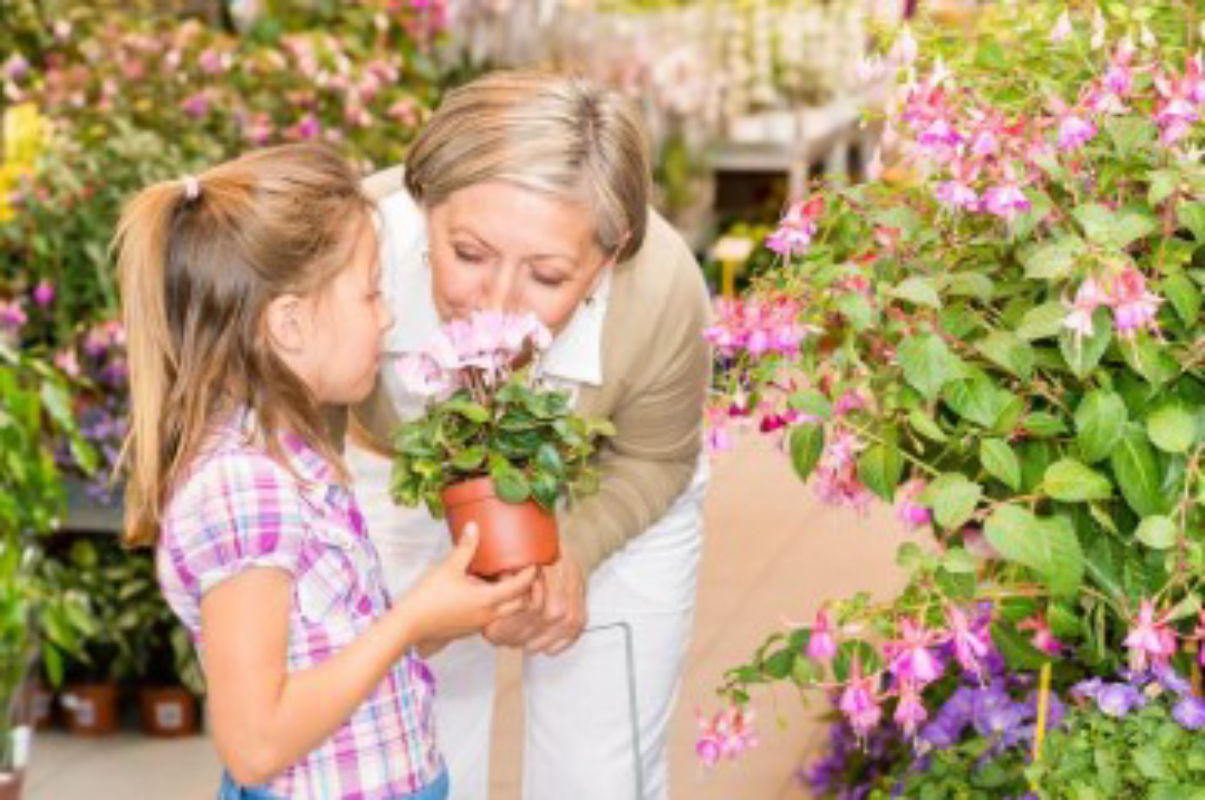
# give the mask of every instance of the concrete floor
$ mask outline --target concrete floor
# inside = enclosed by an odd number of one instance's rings
[[[707,540],[703,562],[696,630],[670,744],[672,793],[673,800],[772,800],[807,797],[791,775],[824,733],[812,720],[827,709],[821,698],[805,709],[789,689],[756,696],[761,745],[738,761],[704,771],[693,757],[696,708],[716,709],[712,693],[725,669],[741,662],[784,619],[809,620],[822,600],[866,589],[878,595],[890,592],[901,580],[893,566],[894,549],[903,539],[886,508],[864,516],[823,507],[796,481],[785,459],[763,439],[748,439],[716,460],[708,502]],[[92,742],[56,733],[37,736],[25,800],[127,800],[133,798],[212,799],[220,767],[210,743],[204,736],[182,741],[154,741],[132,733]],[[520,704],[518,658],[506,655],[499,673],[491,800],[517,800],[520,796]]]

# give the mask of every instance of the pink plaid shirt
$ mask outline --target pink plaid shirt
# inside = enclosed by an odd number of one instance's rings
[[[390,607],[380,564],[351,491],[336,482],[330,466],[298,437],[286,437],[285,454],[301,481],[271,458],[255,441],[245,412],[216,431],[165,508],[156,566],[166,600],[183,622],[200,648],[200,599],[207,590],[245,569],[255,567],[281,568],[293,577],[286,667],[291,672],[317,666],[354,640]],[[288,800],[392,800],[416,792],[439,777],[444,767],[435,743],[433,715],[433,678],[416,652],[402,658],[352,716],[316,749],[260,787],[251,787]]]

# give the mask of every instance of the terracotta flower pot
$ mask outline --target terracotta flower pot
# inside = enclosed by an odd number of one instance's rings
[[[118,725],[117,702],[117,686],[111,683],[73,685],[64,689],[60,700],[68,730],[74,734],[88,736],[109,734],[117,730]]]
[[[0,800],[20,800],[22,792],[22,785],[23,773],[19,772],[0,772]]]
[[[183,687],[143,687],[139,693],[139,702],[142,731],[148,735],[160,737],[172,737],[192,735],[197,732],[197,701],[194,695]]]
[[[547,565],[555,562],[559,556],[558,536],[555,516],[533,501],[517,504],[507,503],[495,495],[491,478],[482,478],[450,486],[443,493],[449,528],[454,542],[458,541],[468,523],[476,522],[480,541],[476,554],[469,568],[472,573],[484,577],[493,577],[531,565]]]

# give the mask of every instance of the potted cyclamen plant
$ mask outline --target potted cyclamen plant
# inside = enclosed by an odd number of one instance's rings
[[[549,386],[540,378],[539,355],[551,344],[551,334],[535,316],[479,312],[445,324],[422,352],[407,356],[400,363],[400,377],[407,390],[426,399],[426,410],[419,418],[404,422],[396,432],[391,494],[397,503],[413,507],[424,502],[434,518],[447,518],[454,542],[471,522],[476,523],[480,542],[469,571],[487,578],[528,566],[554,563],[560,555],[555,512],[558,501],[597,489],[597,478],[591,466],[597,438],[615,434],[610,422],[582,418],[572,413],[570,393]]]

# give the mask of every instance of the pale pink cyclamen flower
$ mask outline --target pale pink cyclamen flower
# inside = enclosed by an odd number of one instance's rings
[[[786,213],[780,221],[777,229],[765,238],[765,246],[789,259],[792,255],[806,253],[818,228],[818,221],[824,210],[824,200],[822,196],[817,196],[807,201],[801,200],[790,205]]]
[[[982,677],[983,671],[982,661],[989,653],[989,639],[986,629],[986,624],[973,624],[964,611],[956,606],[951,605],[946,607],[946,616],[949,627],[950,639],[953,646],[955,658],[966,672]]]
[[[1164,619],[1156,619],[1154,606],[1150,600],[1144,600],[1140,605],[1139,613],[1124,642],[1130,653],[1130,665],[1132,670],[1140,673],[1145,672],[1151,663],[1158,664],[1166,663],[1176,652],[1176,642],[1174,634]]]
[[[933,631],[925,629],[922,623],[914,619],[905,617],[899,621],[899,638],[886,643],[883,649],[891,670],[901,682],[913,682],[924,685],[938,679],[944,671],[940,661],[930,648],[939,642],[940,637]]]
[[[1072,32],[1072,26],[1068,12],[1065,9],[1060,15],[1050,33],[1050,41],[1053,43],[1060,43],[1068,39]]]
[[[926,526],[931,523],[931,513],[930,509],[918,503],[917,499],[925,489],[927,484],[923,479],[914,478],[900,486],[896,494],[896,511],[897,519],[910,529],[914,529]]]
[[[810,636],[807,647],[807,655],[814,660],[821,662],[827,662],[835,656],[838,648],[834,633],[835,629],[833,623],[830,610],[826,607],[822,607],[817,614],[815,622],[810,631]]]
[[[896,723],[900,725],[906,737],[911,737],[915,734],[919,727],[928,717],[928,712],[924,704],[921,692],[923,687],[918,687],[914,681],[903,681],[900,685],[897,705],[893,718]]]
[[[882,717],[882,711],[877,694],[878,676],[863,676],[860,662],[854,657],[851,667],[851,674],[838,702],[838,708],[845,715],[850,726],[858,738],[864,738],[878,724]]]
[[[1017,629],[1021,631],[1028,631],[1032,632],[1031,644],[1037,649],[1051,655],[1055,655],[1064,650],[1064,646],[1053,634],[1046,619],[1045,614],[1040,613],[1023,620],[1017,624]]]

